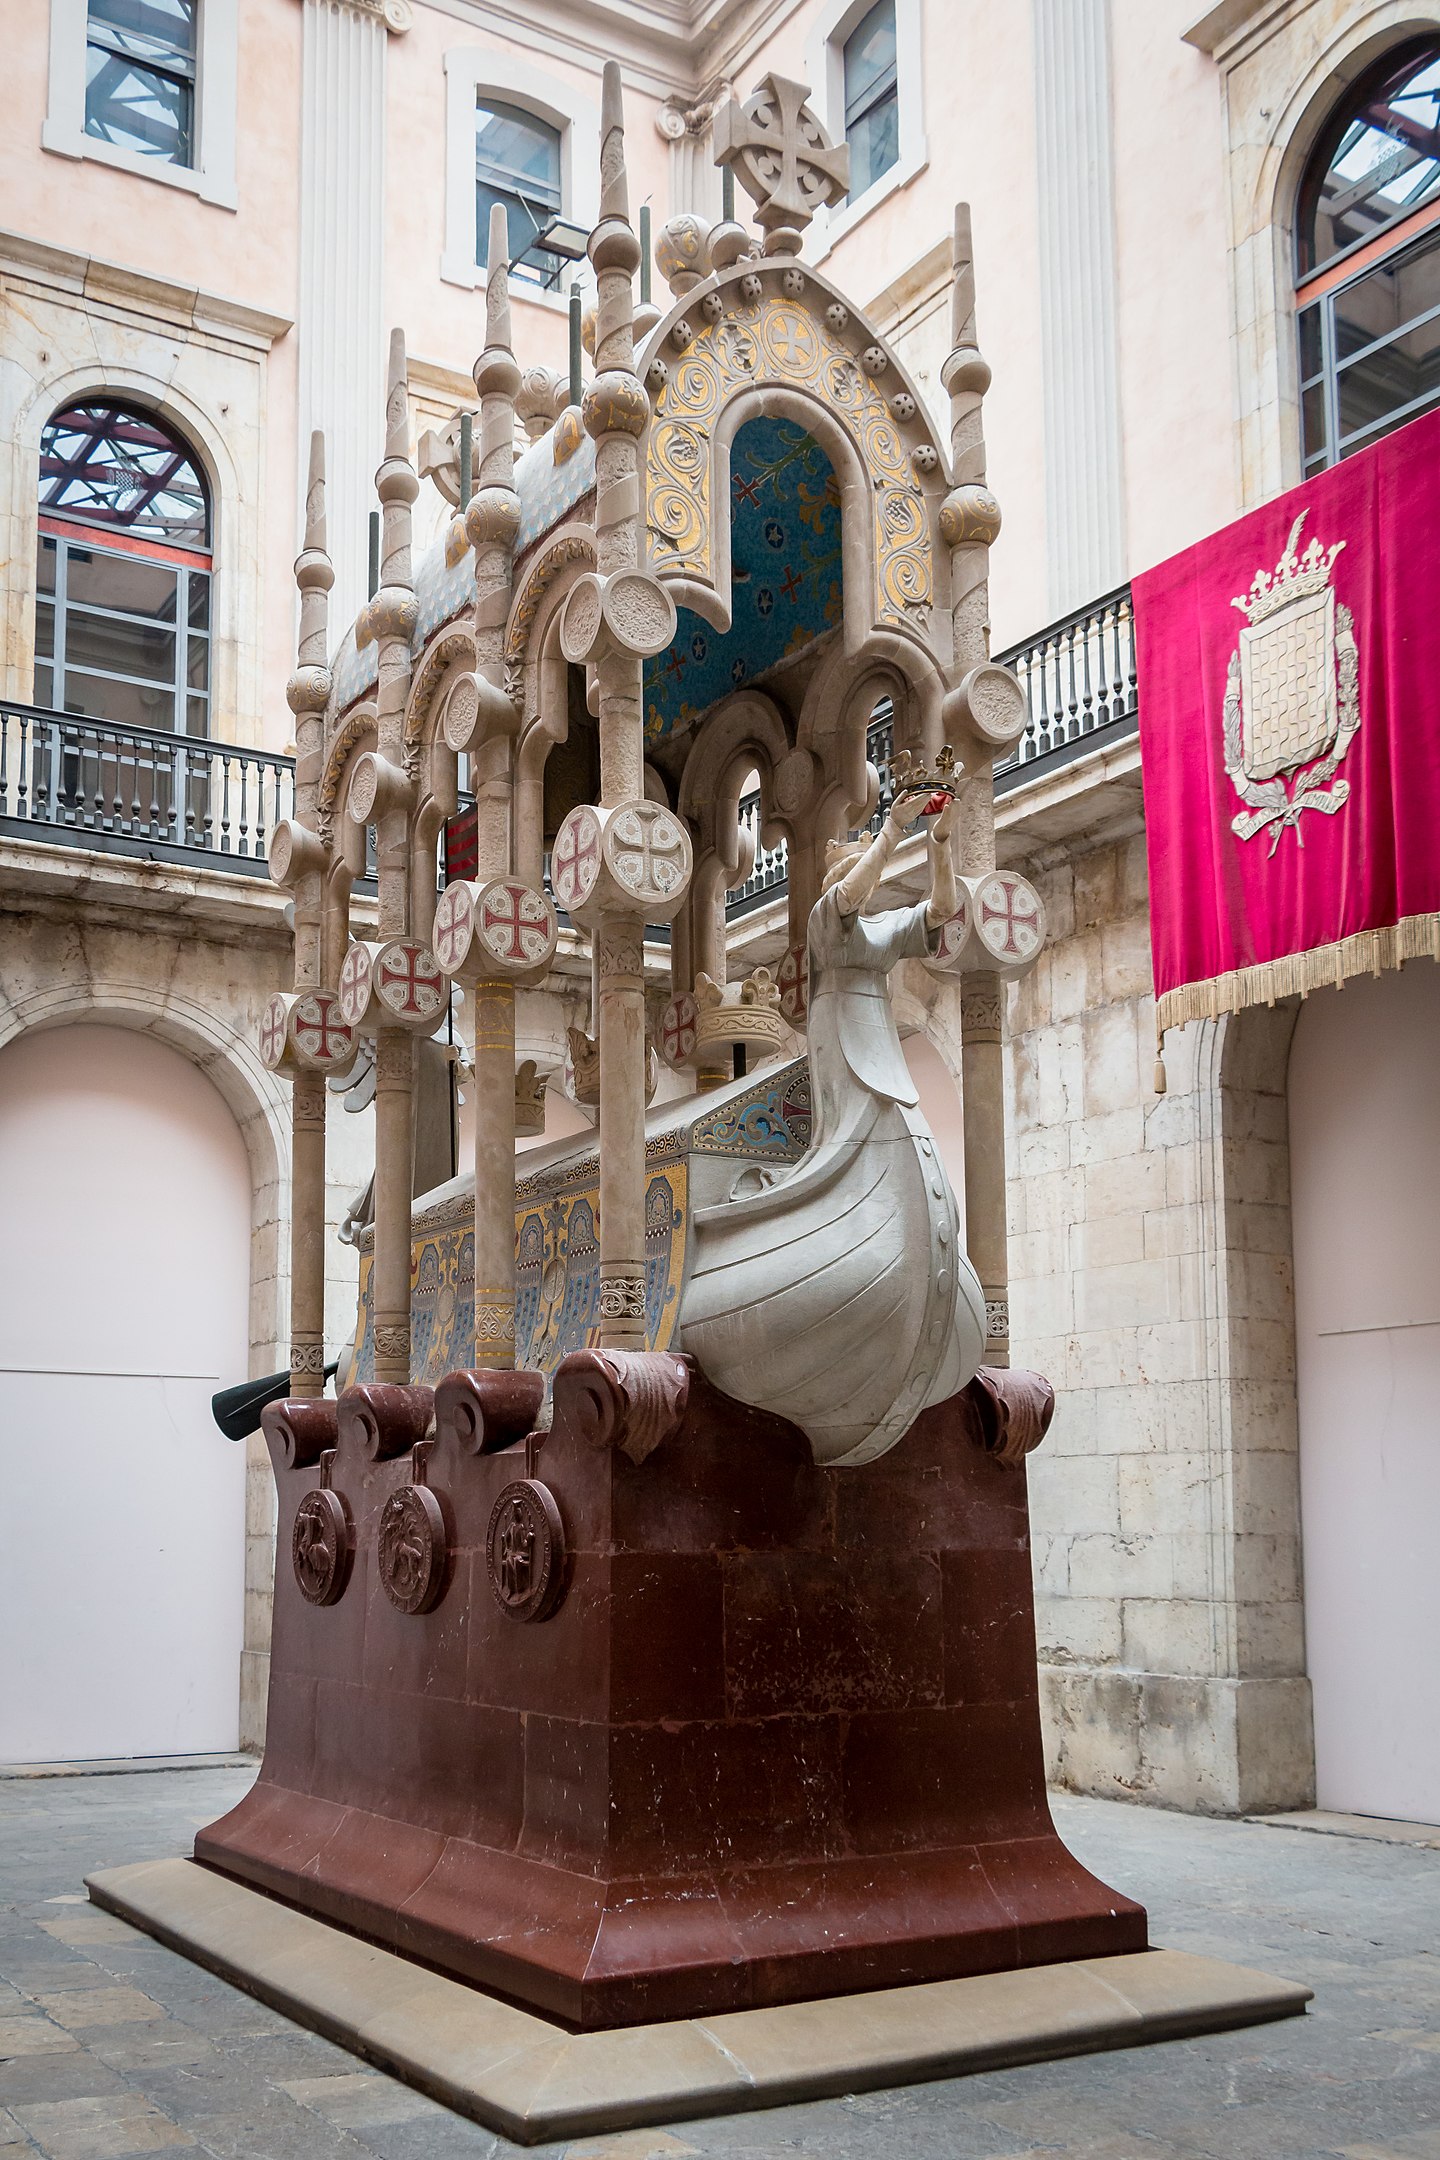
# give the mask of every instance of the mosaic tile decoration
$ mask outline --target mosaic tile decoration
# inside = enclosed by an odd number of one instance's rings
[[[726,1155],[781,1167],[801,1160],[811,1136],[811,1100],[808,1062],[802,1058],[760,1076],[747,1091],[648,1139],[645,1247],[648,1348],[665,1350],[673,1339],[684,1275],[689,1213],[689,1156]],[[551,1375],[563,1356],[599,1342],[599,1160],[594,1149],[517,1182],[517,1263],[516,1364]],[[474,1358],[474,1251],[468,1194],[460,1193],[423,1212],[411,1252],[412,1380],[430,1386]],[[374,1378],[371,1290],[373,1251],[362,1250],[355,1382]]]
[[[557,432],[554,428],[517,459],[513,481],[521,502],[521,521],[516,546],[516,560],[595,486],[595,444],[583,430],[557,464]],[[419,614],[410,649],[417,659],[436,630],[470,606],[474,596],[474,556],[468,545],[452,565],[446,562],[446,532],[416,559],[414,578]],[[333,715],[342,713],[377,682],[379,648],[373,640],[362,650],[357,650],[353,625],[347,631],[334,661]],[[571,436],[567,432],[559,446],[563,451]]]
[[[644,677],[645,734],[650,743],[694,724],[709,707],[841,621],[843,607],[841,514],[838,480],[822,448],[803,427],[787,419],[760,416],[739,429],[731,449],[732,627],[723,636],[693,610],[679,609],[677,635],[667,650],[646,662]]]

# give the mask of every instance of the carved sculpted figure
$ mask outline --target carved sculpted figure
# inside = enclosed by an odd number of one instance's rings
[[[788,1417],[806,1432],[818,1463],[859,1465],[892,1448],[924,1408],[950,1397],[974,1375],[984,1348],[982,1291],[962,1248],[955,1200],[902,1054],[888,995],[888,973],[901,959],[932,954],[957,903],[951,839],[956,807],[949,802],[931,829],[931,897],[920,905],[866,914],[891,853],[925,807],[925,793],[901,795],[873,841],[831,845],[825,884],[808,922],[809,1046],[815,1125],[805,1160],[758,1192],[749,1189],[695,1215],[697,1252],[682,1319],[685,1344],[716,1384],[740,1399]]]

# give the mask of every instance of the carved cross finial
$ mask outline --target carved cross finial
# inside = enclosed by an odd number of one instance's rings
[[[756,205],[757,221],[766,234],[766,253],[798,253],[800,236],[818,208],[836,201],[848,188],[849,146],[833,144],[808,104],[808,86],[773,73],[766,76],[743,106],[734,98],[718,109],[713,124],[716,163],[733,168]]]

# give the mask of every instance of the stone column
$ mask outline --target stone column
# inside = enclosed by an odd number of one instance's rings
[[[956,841],[957,868],[972,878],[995,867],[993,774],[996,740],[978,684],[992,675],[1004,682],[1004,671],[989,668],[988,556],[1001,522],[998,504],[986,485],[982,405],[991,372],[976,343],[975,288],[969,206],[956,207],[953,246],[952,348],[941,376],[951,399],[952,488],[941,509],[940,530],[951,551],[953,688],[946,700],[947,731],[957,737],[970,783],[962,797]],[[993,973],[973,972],[961,978],[966,1243],[986,1300],[986,1364],[1002,1366],[1009,1362],[1008,1282],[1001,984]]]
[[[293,569],[301,603],[296,668],[287,685],[287,701],[295,718],[295,826],[306,838],[291,849],[296,869],[293,886],[296,992],[320,987],[324,979],[322,936],[326,859],[314,830],[323,757],[323,718],[333,682],[328,665],[328,616],[333,570],[327,551],[324,436],[316,430],[310,440],[303,547]],[[324,1236],[326,1080],[319,1071],[295,1070],[292,1093],[291,1264],[291,1394],[297,1397],[320,1397],[324,1388]]]
[[[326,430],[333,452],[332,486],[338,531],[343,537],[337,580],[337,607],[341,623],[351,622],[365,598],[367,483],[379,445],[375,420],[382,403],[386,56],[389,36],[408,27],[408,7],[369,5],[366,0],[303,0],[301,37],[299,260],[297,321],[298,391],[301,442],[315,429]]]
[[[406,776],[404,726],[411,676],[411,640],[416,618],[411,559],[411,509],[419,487],[409,456],[408,385],[404,334],[397,329],[391,339],[386,412],[386,454],[375,477],[382,515],[381,584],[367,611],[369,628],[378,642],[377,753],[367,766],[359,814],[374,813],[377,836],[378,931],[381,941],[403,937],[408,929],[411,784]],[[406,1029],[381,1021],[377,1048],[375,1223],[373,1283],[377,1382],[410,1382],[410,1273],[412,1232],[414,1039]]]
[[[643,922],[611,910],[596,923],[597,1033],[601,1072],[600,1141],[601,1340],[604,1348],[645,1349],[644,1248],[646,1044],[643,975]],[[608,61],[602,79],[601,218],[589,241],[589,253],[597,276],[596,373],[582,402],[582,419],[597,445],[596,571],[603,580],[640,567],[642,544],[639,438],[649,418],[648,401],[634,369],[632,281],[639,264],[639,246],[629,222],[619,65]],[[597,654],[602,809],[643,799],[643,660],[638,653],[610,638]]]

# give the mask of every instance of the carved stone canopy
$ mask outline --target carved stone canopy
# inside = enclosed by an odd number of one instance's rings
[[[743,105],[733,98],[716,112],[713,123],[716,163],[733,168],[757,206],[756,219],[767,235],[767,252],[796,252],[773,237],[783,231],[799,234],[809,225],[816,210],[837,200],[848,188],[849,146],[833,144],[808,103],[808,87],[772,72]]]

